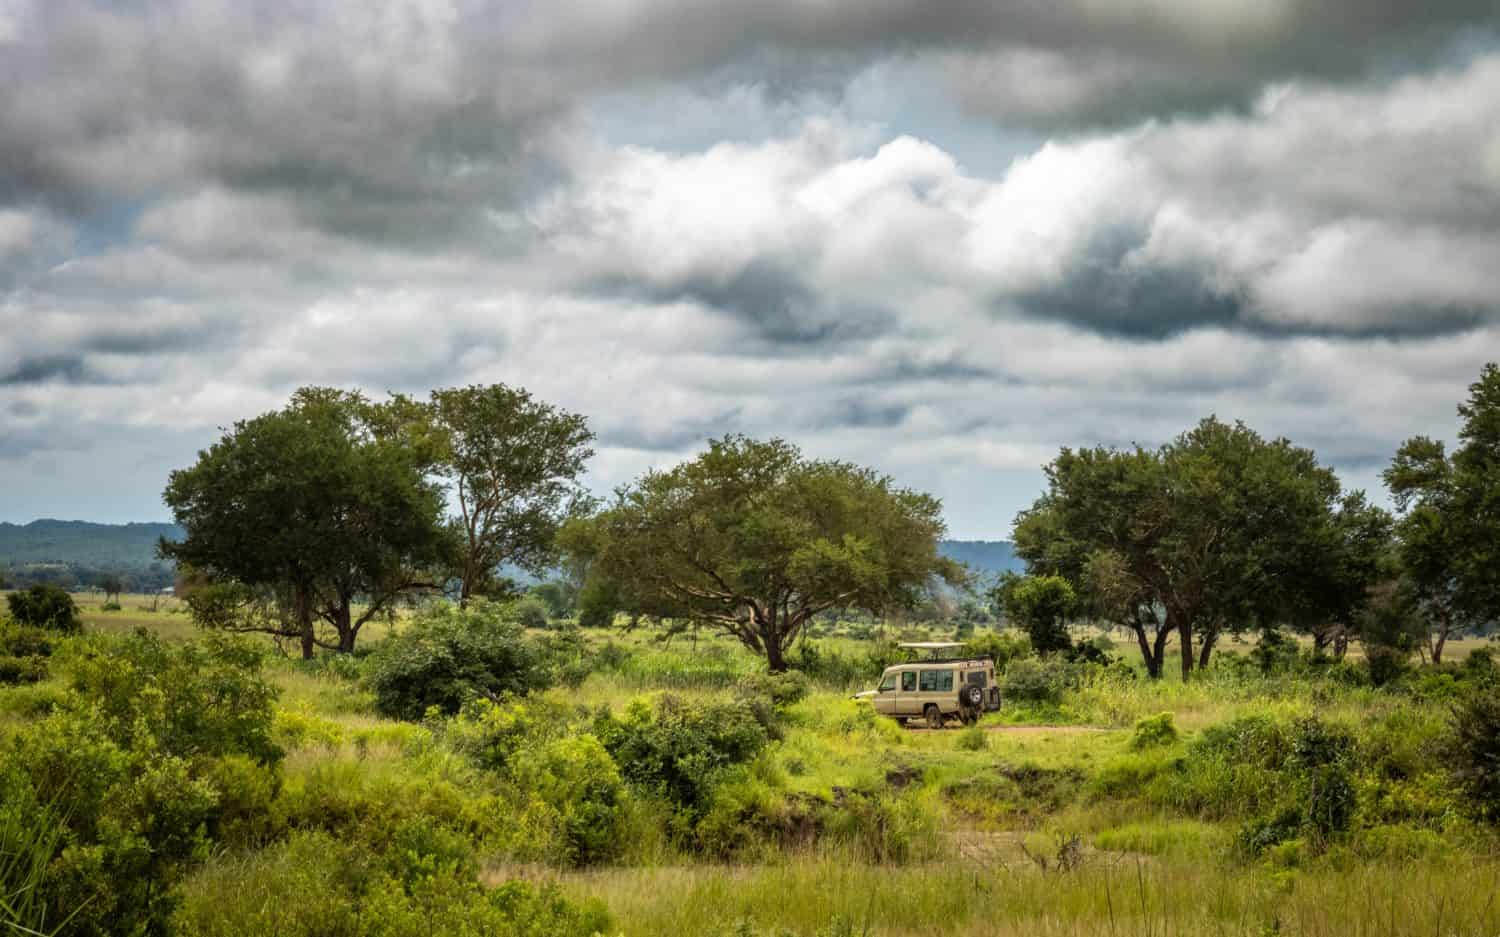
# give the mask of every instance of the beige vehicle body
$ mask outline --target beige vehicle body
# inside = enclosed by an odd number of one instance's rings
[[[995,668],[991,658],[965,658],[961,659],[925,660],[889,666],[883,673],[876,690],[860,694],[871,701],[877,713],[904,723],[909,718],[922,718],[930,728],[942,728],[951,717],[966,723],[975,722],[986,711],[997,710],[1001,703],[995,681]]]

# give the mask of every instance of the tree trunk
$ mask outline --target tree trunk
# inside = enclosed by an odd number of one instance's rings
[[[1341,627],[1334,639],[1334,654],[1337,659],[1341,660],[1345,658],[1347,651],[1349,639],[1349,635],[1347,631]]]
[[[1181,669],[1183,682],[1190,680],[1194,665],[1193,634],[1193,628],[1191,620],[1187,615],[1169,609],[1167,614],[1169,623],[1175,619],[1176,629],[1181,647]]]
[[[1160,661],[1153,656],[1151,644],[1148,639],[1144,625],[1138,622],[1131,622],[1130,627],[1135,633],[1148,675],[1152,679],[1159,679],[1161,675],[1160,670]]]
[[[305,588],[296,587],[296,610],[302,656],[304,660],[312,660],[315,654],[314,629],[310,602]]]
[[[1217,635],[1217,628],[1205,631],[1201,641],[1201,645],[1198,666],[1199,669],[1207,669],[1212,649],[1215,643]]]
[[[338,635],[339,643],[338,650],[342,653],[353,653],[356,633],[352,625],[352,612],[350,600],[344,599],[335,612],[335,624]]]
[[[782,673],[787,670],[787,666],[780,641],[773,635],[768,635],[764,643],[770,673]]]

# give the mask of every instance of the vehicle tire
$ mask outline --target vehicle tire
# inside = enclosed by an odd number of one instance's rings
[[[985,701],[985,694],[983,688],[974,685],[970,685],[963,688],[960,699],[967,708],[977,712],[983,709]]]
[[[928,729],[943,729],[945,721],[938,707],[933,704],[929,704],[925,709],[924,713]]]

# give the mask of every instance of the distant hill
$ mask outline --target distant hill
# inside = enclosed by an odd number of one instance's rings
[[[118,525],[44,519],[21,525],[0,522],[0,567],[18,568],[38,564],[58,564],[77,569],[114,570],[125,572],[147,569],[158,562],[154,552],[159,538],[179,539],[185,534],[181,527],[165,523],[134,523]],[[1004,571],[1024,572],[1024,563],[1015,556],[1010,542],[945,540],[938,546],[943,555],[964,563],[985,578],[992,578]],[[518,576],[529,581],[532,577]]]
[[[177,525],[162,523],[134,523],[119,525],[44,519],[21,525],[0,522],[0,567],[21,567],[37,564],[62,564],[70,567],[125,571],[143,570],[158,562],[155,552],[159,537],[180,538],[184,532]]]
[[[1014,555],[1012,543],[1007,541],[970,541],[946,540],[939,543],[939,550],[945,556],[966,564],[983,578],[993,579],[1003,572],[1010,571],[1020,573],[1025,571],[1025,563]]]

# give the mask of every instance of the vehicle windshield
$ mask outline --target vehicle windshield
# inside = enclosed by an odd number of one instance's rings
[[[897,674],[893,672],[885,675],[878,687],[879,692],[888,692],[895,689],[897,680]]]

